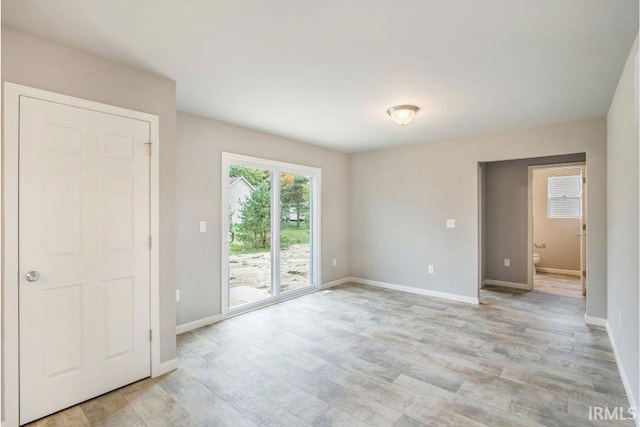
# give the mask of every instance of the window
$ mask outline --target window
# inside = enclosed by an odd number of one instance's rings
[[[581,176],[558,176],[558,177],[548,177],[548,218],[580,218],[582,213],[582,181]]]

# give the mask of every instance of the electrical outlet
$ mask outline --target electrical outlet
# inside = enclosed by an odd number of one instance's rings
[[[448,219],[447,218],[446,223],[447,228],[456,228],[455,219]]]
[[[433,274],[434,272],[434,266],[432,265],[428,265],[428,273]]]
[[[201,233],[205,233],[207,229],[207,225],[206,221],[200,221],[199,225],[199,229]]]
[[[338,266],[337,265],[337,262],[336,257],[335,259],[334,257],[332,262],[334,267]]]
[[[506,267],[510,267],[510,259],[504,259],[504,266]]]
[[[180,300],[180,290],[178,289],[176,289],[175,294],[175,298],[176,302],[179,302]]]

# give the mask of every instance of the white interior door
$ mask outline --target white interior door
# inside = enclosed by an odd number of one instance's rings
[[[579,235],[580,233],[580,266],[581,288],[582,294],[586,296],[587,278],[586,253],[587,241],[586,218],[586,185],[587,187],[585,169],[583,166],[580,172],[582,184],[582,193],[581,191],[582,200],[581,219]]]
[[[19,229],[20,423],[26,423],[150,375],[149,276],[149,159],[145,143],[149,141],[150,126],[147,122],[22,96],[20,104]]]

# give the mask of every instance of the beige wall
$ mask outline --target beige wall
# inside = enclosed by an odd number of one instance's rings
[[[177,231],[176,246],[177,286],[180,290],[181,299],[177,306],[177,323],[182,324],[220,313],[221,293],[221,152],[227,152],[322,168],[321,199],[321,280],[325,283],[349,276],[349,155],[188,114],[178,113],[178,134],[176,152],[176,205]],[[199,233],[198,224],[202,219],[209,224],[207,233]],[[331,265],[334,257],[337,261],[337,267]]]
[[[638,70],[633,63],[638,61],[638,38],[635,42],[623,71],[607,117],[608,142],[607,147],[607,199],[608,217],[607,228],[609,257],[608,262],[608,321],[612,334],[630,390],[636,406],[640,403],[639,365],[640,355],[639,344],[639,283],[640,279],[639,264],[639,193],[640,141],[638,123],[639,118],[638,103]]]
[[[580,175],[582,167],[572,167],[568,168],[533,169],[533,187],[532,185],[533,199],[533,243],[546,244],[546,248],[533,248],[533,252],[540,254],[541,260],[538,267],[576,271],[580,272],[580,238],[581,218],[548,218],[548,177]]]
[[[175,84],[172,80],[131,68],[88,53],[4,27],[2,31],[2,79],[6,81],[108,104],[158,115],[160,120],[160,281],[161,362],[175,358],[174,238],[174,153],[176,125]]]
[[[589,316],[606,317],[606,194],[605,181],[606,123],[603,117],[497,134],[439,141],[353,154],[351,158],[351,269],[354,276],[402,285],[472,297],[476,297],[479,280],[478,162],[528,158],[585,152],[590,183],[588,262],[591,288],[586,302]],[[446,229],[446,218],[456,219],[456,229]],[[427,273],[427,264],[434,264],[435,274]]]
[[[529,166],[584,161],[586,156],[582,153],[568,155],[551,156],[485,163],[486,172],[484,233],[485,237],[485,279],[497,280],[522,284],[527,284],[528,280],[528,176]],[[510,260],[510,267],[505,267],[504,262],[505,258]]]

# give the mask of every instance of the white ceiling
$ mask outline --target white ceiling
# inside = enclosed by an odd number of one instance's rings
[[[623,66],[638,29],[638,0],[287,0],[55,0],[3,0],[2,19],[6,25],[78,47],[176,80],[178,109],[259,130],[345,151],[357,151],[379,147],[533,126],[606,114]],[[384,113],[388,107],[406,103],[417,104],[422,110],[408,127],[398,127]]]

